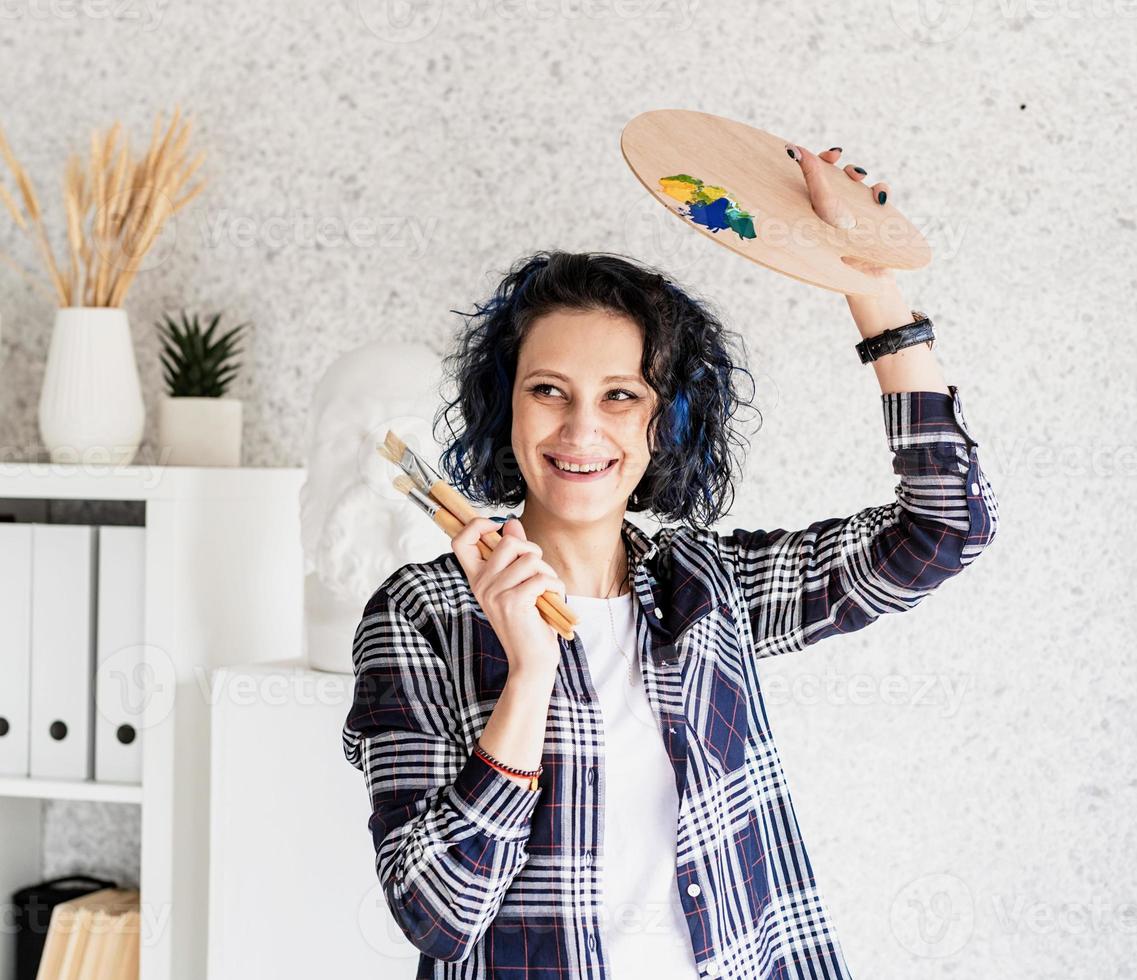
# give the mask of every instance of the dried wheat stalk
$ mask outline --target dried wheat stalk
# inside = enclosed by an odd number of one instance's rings
[[[87,163],[75,152],[68,157],[63,183],[67,249],[66,268],[61,270],[50,247],[34,186],[0,132],[0,152],[14,180],[19,200],[0,182],[0,200],[19,229],[35,238],[57,300],[61,306],[121,306],[127,291],[167,220],[186,206],[203,189],[204,180],[184,189],[204,161],[204,152],[188,160],[191,121],[181,121],[181,108],[176,108],[167,127],[163,125],[161,112],[156,115],[149,145],[143,156],[135,157],[118,121],[104,133],[92,132]],[[0,258],[19,269],[12,259],[0,252]]]

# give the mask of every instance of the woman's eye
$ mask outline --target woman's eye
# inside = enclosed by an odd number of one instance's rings
[[[530,387],[529,391],[536,393],[546,393],[540,390],[542,389],[560,390],[553,385],[548,383],[539,383]]]
[[[629,400],[638,397],[633,393],[623,389],[617,389],[609,393],[612,394],[623,394],[629,397],[625,399],[611,399],[614,400]]]

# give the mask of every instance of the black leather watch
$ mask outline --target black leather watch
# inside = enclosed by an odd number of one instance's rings
[[[919,310],[912,310],[913,322],[903,326],[886,330],[882,333],[862,340],[854,346],[862,363],[868,363],[906,347],[927,341],[929,349],[933,346],[934,336],[932,320]]]

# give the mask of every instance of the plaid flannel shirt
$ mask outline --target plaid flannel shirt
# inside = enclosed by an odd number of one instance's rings
[[[624,519],[636,606],[638,650],[646,692],[674,772],[678,793],[676,882],[700,976],[763,980],[840,980],[851,976],[811,868],[764,706],[756,666],[758,658],[801,650],[825,637],[861,629],[883,614],[908,610],[975,559],[997,531],[997,501],[980,466],[955,385],[950,394],[922,391],[882,394],[883,415],[898,484],[894,501],[793,531],[735,529],[731,534],[666,526],[651,535]],[[485,763],[472,749],[507,681],[507,658],[452,551],[430,561],[403,565],[383,582],[367,602],[353,641],[355,695],[342,731],[345,757],[366,775],[376,870],[393,917],[420,955],[417,978],[607,978],[602,909],[604,750],[600,707],[580,639],[564,640],[549,709],[539,790],[531,791]]]

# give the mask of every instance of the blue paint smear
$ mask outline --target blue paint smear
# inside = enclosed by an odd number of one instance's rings
[[[713,232],[730,228],[730,223],[727,218],[727,209],[732,205],[727,197],[721,197],[708,204],[691,203],[689,216],[693,221],[706,227]]]

